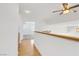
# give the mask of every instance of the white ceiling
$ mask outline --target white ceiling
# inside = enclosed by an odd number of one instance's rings
[[[59,13],[52,13],[53,10],[57,10],[62,9],[62,5],[58,3],[23,3],[18,5],[21,5],[19,7],[20,13],[22,16],[24,22],[27,21],[39,21],[43,22],[47,24],[52,24],[64,22],[69,21],[78,20],[79,18],[79,7],[74,9],[78,11],[76,13],[72,13],[72,12],[68,14],[64,15],[59,15]],[[25,10],[29,10],[32,12],[28,14],[27,13],[26,15]],[[72,5],[76,5],[74,4],[69,4]]]

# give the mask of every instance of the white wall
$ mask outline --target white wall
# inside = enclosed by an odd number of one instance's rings
[[[0,55],[17,55],[18,51],[17,48],[18,50],[18,45],[17,47],[18,43],[18,32],[19,26],[18,28],[19,24],[19,20],[20,22],[18,11],[18,4],[2,4],[4,3],[0,4]]]
[[[77,21],[73,20],[75,21],[61,23],[57,24],[49,25],[44,27],[43,30],[51,30],[52,33],[62,34],[66,34],[79,35],[79,33],[78,31],[77,33],[75,28],[70,29],[70,31],[68,31],[69,27],[73,27],[74,25],[74,27],[78,26],[79,28],[79,20],[75,20]]]
[[[23,35],[33,35],[35,30],[35,22],[25,22],[23,26]]]
[[[35,33],[35,34],[34,38],[36,43],[35,43],[38,49],[41,53],[42,55],[47,56],[45,55],[50,56],[56,55],[61,56],[65,55],[63,56],[79,56],[79,42],[77,42],[65,39],[52,36],[50,36],[42,34]],[[79,23],[79,20],[75,21],[74,19],[74,21],[61,23],[60,24],[56,24],[52,25],[54,24],[43,27],[42,31],[43,30],[51,30],[53,34],[54,33],[63,34],[64,32],[65,35],[68,34],[79,36],[79,32],[72,32],[74,31],[68,32],[67,30],[67,26],[71,26],[76,25],[76,27]]]

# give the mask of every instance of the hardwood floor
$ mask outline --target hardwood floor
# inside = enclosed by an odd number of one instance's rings
[[[40,52],[38,50],[34,44],[34,48],[33,55],[36,56],[41,56]]]
[[[32,44],[31,40],[23,39],[19,45],[18,51],[18,55],[21,56],[41,56],[40,52],[39,52],[34,44]]]

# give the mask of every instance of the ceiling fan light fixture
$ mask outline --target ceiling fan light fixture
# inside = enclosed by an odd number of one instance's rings
[[[70,11],[77,12],[76,10],[73,10],[75,8],[79,7],[79,4],[76,4],[76,5],[70,6],[68,3],[62,3],[62,7],[63,7],[63,9],[57,10],[56,11],[53,11],[53,13],[60,12],[59,15],[62,15],[62,14],[68,14]],[[72,9],[72,10],[71,10]]]
[[[64,6],[63,10],[68,10],[70,6],[69,5],[68,3],[63,3],[63,8]]]
[[[63,14],[65,14],[69,13],[70,10],[67,10],[63,11]]]

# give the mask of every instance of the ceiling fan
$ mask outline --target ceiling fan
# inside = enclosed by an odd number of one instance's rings
[[[60,12],[59,15],[66,14],[70,12],[71,9],[72,11],[74,12],[78,12],[76,10],[72,10],[73,9],[77,7],[79,7],[79,4],[71,6],[67,3],[62,3],[63,9],[59,10],[53,11],[53,13]]]

